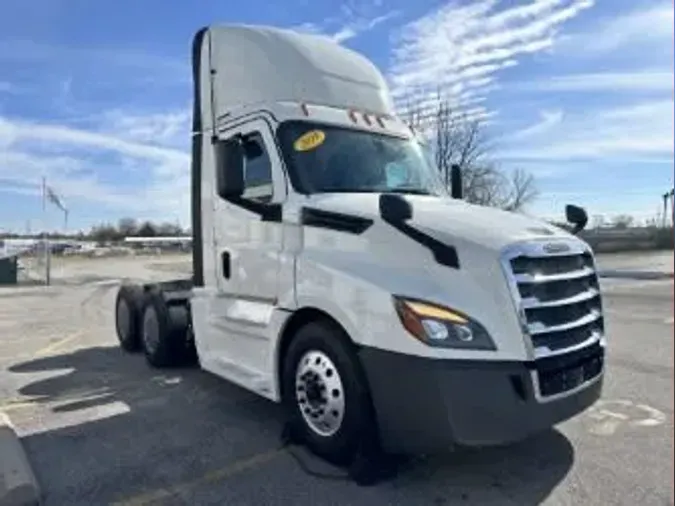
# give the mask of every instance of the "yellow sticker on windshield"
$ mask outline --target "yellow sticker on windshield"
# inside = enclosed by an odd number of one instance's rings
[[[312,130],[307,132],[297,139],[294,143],[294,149],[297,151],[309,151],[314,149],[321,145],[324,141],[326,136],[324,132],[320,130]]]

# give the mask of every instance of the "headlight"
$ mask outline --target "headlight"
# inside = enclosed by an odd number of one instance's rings
[[[394,296],[394,304],[399,317],[404,328],[417,339],[430,346],[446,348],[481,350],[497,350],[496,346],[486,330],[482,325],[461,312],[423,301]]]

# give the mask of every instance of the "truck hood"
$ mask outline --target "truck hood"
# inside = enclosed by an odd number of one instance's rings
[[[470,204],[463,201],[431,196],[404,195],[413,207],[413,217],[409,223],[435,236],[442,240],[446,237],[453,237],[463,242],[469,242],[494,250],[499,250],[509,244],[525,240],[567,238],[573,237],[570,233],[540,220],[520,214],[487,207]],[[321,194],[311,196],[309,205],[316,208],[379,220],[379,193],[341,193],[339,194]]]

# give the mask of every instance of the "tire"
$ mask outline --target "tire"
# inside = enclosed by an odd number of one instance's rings
[[[117,337],[121,347],[124,351],[131,352],[136,352],[140,350],[141,346],[141,329],[143,309],[144,292],[142,287],[134,285],[122,285],[119,289],[116,297],[115,308],[115,321]]]
[[[143,314],[141,340],[143,350],[147,361],[152,367],[162,368],[186,365],[192,358],[190,342],[188,338],[188,325],[189,319],[188,308],[183,306],[167,306],[160,292],[152,290],[146,294]]]
[[[289,425],[295,439],[304,444],[314,453],[334,464],[345,465],[351,463],[363,442],[376,440],[376,425],[369,393],[360,362],[352,349],[350,340],[340,328],[327,322],[311,322],[299,329],[293,339],[284,358],[282,382],[284,402],[289,418]],[[323,402],[317,399],[317,388],[311,384],[316,380],[319,384],[318,391],[323,393]],[[324,426],[318,427],[322,421]]]

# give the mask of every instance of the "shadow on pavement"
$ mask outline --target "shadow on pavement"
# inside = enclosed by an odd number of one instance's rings
[[[29,427],[31,433],[23,440],[44,492],[46,505],[91,505],[106,504],[146,491],[192,479],[232,462],[269,449],[278,444],[277,406],[195,369],[159,371],[148,368],[143,357],[126,355],[116,347],[95,347],[68,354],[38,359],[13,366],[8,370],[14,373],[54,373],[51,377],[38,379],[20,389],[20,395],[35,397],[36,409],[29,419],[22,420],[20,411],[12,415],[19,426]]]
[[[278,447],[282,416],[278,406],[197,369],[155,371],[147,367],[143,357],[125,354],[116,347],[97,347],[30,361],[10,367],[11,373],[38,374],[40,378],[20,389],[21,395],[33,397],[29,415],[17,412],[16,423],[28,432],[23,440],[43,490],[46,505],[80,505],[107,504],[150,491],[178,487],[176,496],[153,504],[221,505],[301,504],[435,504],[540,504],[566,475],[574,462],[574,451],[569,441],[555,430],[510,447],[465,451],[413,463],[396,479],[371,488],[360,488],[351,483],[325,480],[307,475],[287,453],[228,479],[204,480],[204,476]],[[302,454],[309,467],[322,467],[320,462]],[[187,482],[198,483],[193,486],[180,486]]]

